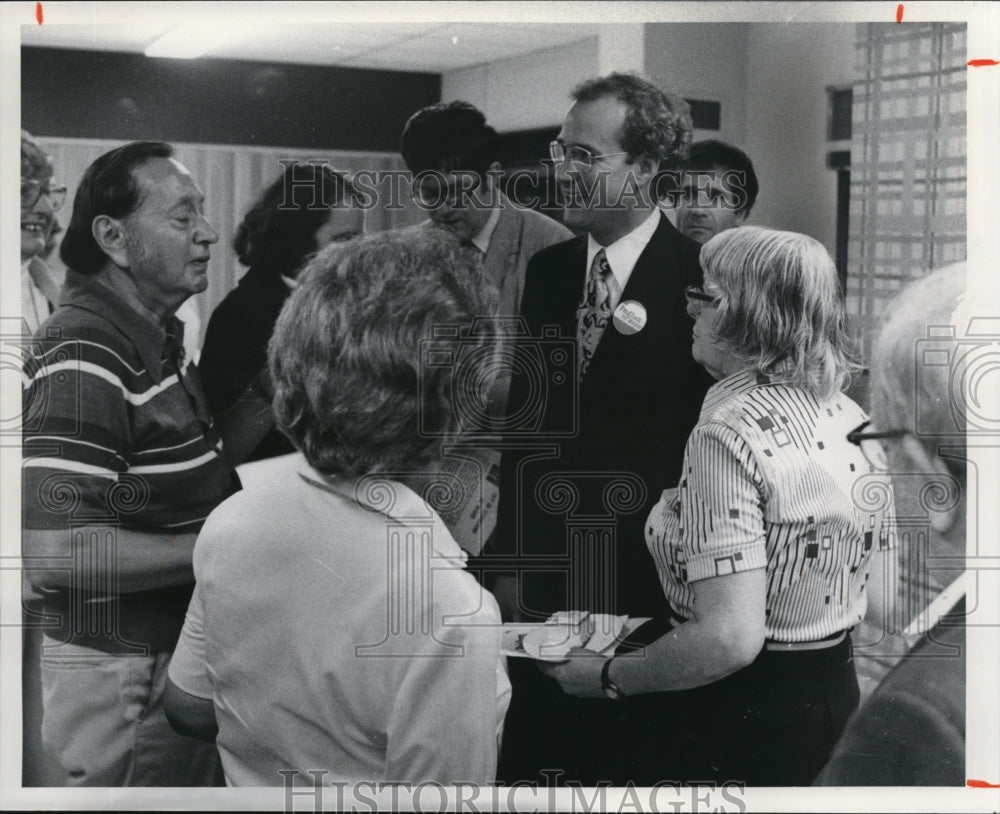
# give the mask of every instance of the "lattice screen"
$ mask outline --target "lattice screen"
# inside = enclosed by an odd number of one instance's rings
[[[857,31],[858,82],[854,85],[851,162],[851,190],[847,293],[853,335],[858,337],[866,364],[888,299],[905,283],[933,269],[966,258],[966,24],[903,24],[859,24]]]

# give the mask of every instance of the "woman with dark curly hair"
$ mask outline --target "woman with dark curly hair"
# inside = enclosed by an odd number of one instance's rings
[[[380,234],[325,249],[307,267],[278,320],[269,350],[278,425],[302,453],[295,471],[245,489],[210,514],[194,550],[196,589],[170,670],[169,713],[178,730],[217,741],[229,785],[283,785],[322,782],[459,782],[484,784],[494,779],[498,739],[510,689],[500,658],[500,616],[496,601],[464,568],[466,556],[427,501],[430,492],[454,485],[439,473],[441,443],[456,432],[462,354],[489,354],[492,339],[468,330],[474,318],[491,313],[492,303],[480,271],[452,236],[429,230],[414,234]]]
[[[294,285],[299,271],[310,256],[331,242],[345,241],[363,232],[364,212],[351,206],[353,187],[347,177],[322,166],[299,162],[286,164],[283,173],[268,187],[243,218],[232,243],[241,263],[250,268],[214,311],[209,322],[198,366],[210,408],[220,425],[231,463],[260,459],[293,452],[293,446],[274,427],[272,413],[265,407],[271,396],[267,378],[260,375],[266,366],[267,345],[280,311]],[[233,410],[238,401],[244,401],[242,412]]]
[[[697,425],[687,439],[680,488],[665,491],[646,522],[646,539],[672,612],[664,636],[639,629],[646,649],[607,659],[581,656],[545,669],[569,693],[647,711],[650,730],[636,733],[637,744],[663,758],[661,780],[741,781],[754,785],[808,785],[822,768],[859,698],[849,630],[865,616],[872,562],[891,548],[889,500],[865,500],[866,493],[889,494],[889,482],[847,437],[866,416],[842,391],[850,372],[843,301],[834,263],[822,245],[806,235],[742,226],[716,235],[700,250],[705,286],[688,289],[688,312],[694,319],[692,355],[717,381],[706,394]]]

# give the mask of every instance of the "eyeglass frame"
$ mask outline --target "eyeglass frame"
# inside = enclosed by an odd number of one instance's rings
[[[699,313],[706,305],[711,306],[718,306],[721,301],[720,297],[709,294],[700,286],[690,285],[685,287],[684,292],[686,298],[689,304],[696,308]]]
[[[35,206],[44,194],[49,200],[49,204],[53,212],[59,211],[65,203],[67,191],[67,186],[51,186],[49,180],[43,181],[21,177],[21,207],[25,209]],[[27,186],[35,188],[35,193],[30,202],[25,200],[23,189]],[[53,195],[58,196],[58,203],[53,199]]]
[[[896,429],[879,431],[865,432],[865,428],[872,425],[872,420],[866,420],[846,435],[846,440],[860,449],[867,462],[877,469],[881,469],[865,452],[864,441],[877,441],[898,439],[910,434],[910,430],[902,429]]]
[[[594,160],[626,155],[629,151],[624,151],[601,154],[593,154],[586,148],[575,145],[571,145],[568,149],[565,144],[557,139],[549,142],[549,158],[557,165],[566,163],[567,161],[584,169],[592,169]],[[586,160],[569,158],[570,150],[586,155]]]

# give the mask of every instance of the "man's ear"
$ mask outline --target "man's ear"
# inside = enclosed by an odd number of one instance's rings
[[[928,481],[925,491],[921,496],[921,505],[927,512],[932,528],[940,534],[944,535],[951,531],[960,520],[959,513],[964,511],[962,487],[950,473],[943,459],[934,453],[915,436],[908,434],[900,439],[903,451],[911,467],[911,472],[923,475]],[[938,484],[936,490],[933,484]]]
[[[119,267],[126,268],[130,267],[130,259],[128,253],[125,229],[121,221],[106,215],[99,215],[92,221],[92,234],[97,244],[106,255]]]
[[[652,179],[658,171],[660,163],[658,159],[649,155],[638,157],[634,162],[635,167],[639,176],[638,180]]]

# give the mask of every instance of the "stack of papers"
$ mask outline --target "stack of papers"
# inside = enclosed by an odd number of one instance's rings
[[[503,625],[501,653],[508,656],[532,658],[544,661],[563,661],[572,648],[582,648],[607,657],[614,654],[618,646],[634,630],[650,619],[645,617],[632,618],[607,614],[593,614],[583,611],[563,611],[554,615],[544,623],[508,623]]]

